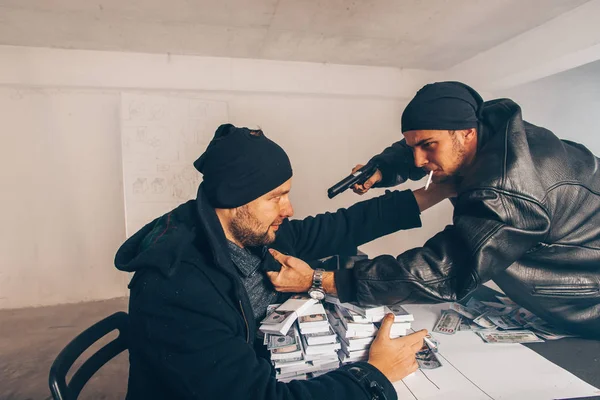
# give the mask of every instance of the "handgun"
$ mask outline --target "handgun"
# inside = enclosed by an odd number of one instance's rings
[[[330,199],[343,192],[355,184],[362,184],[366,181],[376,172],[377,168],[377,164],[369,162],[358,170],[343,179],[328,189],[328,196]]]

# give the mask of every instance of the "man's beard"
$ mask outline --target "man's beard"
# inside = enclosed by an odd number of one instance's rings
[[[450,182],[456,182],[464,172],[464,166],[466,158],[466,150],[464,146],[459,142],[455,134],[452,139],[453,143],[453,153],[455,154],[454,161],[455,166],[453,171],[448,175],[445,181]]]
[[[230,222],[230,232],[237,241],[245,247],[255,247],[267,245],[274,241],[275,237],[270,237],[269,232],[270,226],[265,229],[262,227],[260,221],[248,211],[246,207],[243,206],[238,209],[238,215]]]
[[[452,140],[453,143],[452,148],[454,156],[453,161],[454,167],[444,175],[435,178],[433,183],[455,183],[461,180],[461,176],[464,171],[464,167],[466,156],[466,151],[464,147],[460,143],[453,133]]]

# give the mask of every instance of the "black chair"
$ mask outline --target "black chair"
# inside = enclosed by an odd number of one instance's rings
[[[52,395],[55,400],[75,400],[91,377],[104,365],[113,358],[128,348],[127,338],[128,334],[128,314],[124,312],[117,312],[93,325],[73,339],[60,353],[52,364],[49,375],[49,384]],[[113,330],[119,330],[118,337],[104,346],[90,357],[74,374],[67,385],[66,380],[67,374],[76,360],[93,344]]]

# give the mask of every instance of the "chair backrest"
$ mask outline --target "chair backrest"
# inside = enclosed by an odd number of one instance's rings
[[[59,354],[51,366],[49,377],[49,384],[52,395],[55,400],[76,400],[84,386],[93,375],[104,365],[113,358],[128,348],[128,314],[124,312],[117,312],[93,325],[73,339]],[[67,374],[76,360],[89,348],[96,342],[115,329],[119,331],[118,337],[93,354],[73,375],[67,386],[66,380]]]

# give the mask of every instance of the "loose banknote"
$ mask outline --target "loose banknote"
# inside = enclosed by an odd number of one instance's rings
[[[461,320],[461,316],[453,310],[443,310],[440,319],[436,323],[432,331],[445,334],[455,334],[460,324]]]
[[[459,328],[459,331],[477,331],[484,330],[487,328],[484,328],[464,318],[461,321]]]
[[[504,310],[514,308],[509,306],[508,306],[505,304],[496,302],[486,301],[481,301],[481,303],[488,307],[500,310]]]
[[[504,296],[496,296],[497,299],[507,306],[514,307],[518,307],[517,303],[516,303],[509,298]]]
[[[450,304],[450,309],[455,311],[463,316],[467,317],[467,318],[472,320],[478,317],[481,313],[475,310],[473,310],[459,303],[454,302]]]
[[[436,354],[436,350],[434,350],[428,342],[429,341],[424,341],[423,347],[416,354],[416,360],[418,364],[420,369],[433,369],[441,367],[442,365],[438,358]]]
[[[473,320],[474,323],[486,329],[496,329],[496,325],[487,318],[491,313],[490,311],[486,312],[485,312],[481,315]]]
[[[479,314],[482,314],[488,310],[488,307],[486,306],[478,300],[474,298],[470,298],[466,304],[466,308],[473,310]]]
[[[476,332],[485,342],[490,343],[527,343],[544,342],[532,332],[527,330],[523,330],[521,331],[484,331]]]
[[[516,329],[520,329],[523,327],[512,319],[510,315],[494,313],[490,313],[485,317],[495,325],[500,328],[505,330]]]

